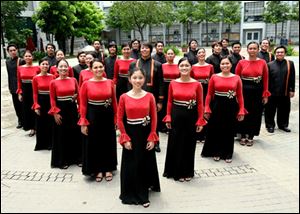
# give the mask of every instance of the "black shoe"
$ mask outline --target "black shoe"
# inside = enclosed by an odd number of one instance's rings
[[[282,128],[278,128],[286,132],[291,132],[291,130],[289,128],[285,127],[280,127]]]
[[[18,129],[22,128],[23,127],[22,124],[19,123],[16,127]]]
[[[157,145],[156,143],[155,147],[155,151],[159,153],[160,151],[161,153],[161,150],[158,143]]]
[[[270,133],[274,133],[274,128],[267,128],[267,131]]]

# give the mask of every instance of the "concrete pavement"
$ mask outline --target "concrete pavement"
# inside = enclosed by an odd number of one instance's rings
[[[296,95],[293,99],[290,120],[291,133],[286,133],[277,129],[272,135],[266,131],[263,122],[260,136],[255,138],[255,143],[253,147],[241,146],[236,140],[233,162],[229,164],[222,161],[216,162],[209,158],[200,158],[203,144],[197,144],[195,164],[195,178],[190,182],[181,183],[162,177],[164,166],[167,142],[167,135],[161,133],[161,153],[157,153],[158,166],[162,193],[150,193],[151,206],[146,209],[141,206],[123,205],[119,199],[120,187],[120,174],[121,148],[118,144],[118,169],[115,173],[113,181],[97,183],[88,179],[81,174],[81,168],[73,166],[66,170],[54,169],[50,168],[50,151],[34,151],[35,139],[28,137],[26,132],[15,129],[16,123],[16,118],[13,111],[12,102],[7,90],[7,75],[5,65],[1,60],[1,208],[1,212],[77,212],[105,212],[113,213],[126,212],[130,213],[143,212],[253,212],[299,213],[299,207],[299,61],[298,57],[288,57],[295,62],[297,75],[296,82]],[[77,59],[69,59],[71,65],[76,64]]]

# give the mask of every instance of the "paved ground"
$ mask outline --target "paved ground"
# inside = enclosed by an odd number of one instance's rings
[[[33,151],[36,139],[28,137],[26,132],[15,129],[16,123],[16,118],[13,112],[12,102],[7,89],[7,77],[3,59],[1,63],[1,212],[98,212],[126,212],[131,213],[142,212],[232,212],[299,213],[299,74],[299,57],[292,57],[297,69],[296,96],[292,102],[292,110],[290,120],[291,134],[276,129],[274,134],[267,133],[263,123],[260,136],[255,139],[254,147],[245,147],[236,142],[233,161],[230,165],[223,161],[217,162],[207,158],[201,158],[202,143],[197,145],[195,165],[196,177],[190,182],[181,183],[162,177],[165,157],[167,136],[164,134],[160,135],[162,152],[157,155],[162,193],[150,193],[151,206],[146,210],[141,206],[122,205],[118,198],[120,191],[120,168],[121,147],[118,145],[118,158],[119,164],[113,181],[97,183],[82,176],[80,167],[73,166],[66,170],[50,169],[50,151]],[[74,65],[77,60],[71,59],[69,64]]]

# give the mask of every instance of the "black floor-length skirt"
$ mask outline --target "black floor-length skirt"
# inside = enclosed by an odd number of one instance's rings
[[[173,104],[171,115],[172,120],[171,123],[171,129],[169,133],[168,140],[167,150],[165,162],[165,166],[163,176],[169,178],[173,178],[177,180],[181,178],[194,177],[194,164],[196,144],[196,124],[198,116],[197,109],[195,105],[193,109],[189,109],[184,106],[180,106]]]
[[[263,107],[262,98],[263,90],[263,86],[262,82],[258,83],[253,82],[255,81],[242,80],[243,86],[244,107],[249,112],[245,116],[244,120],[237,125],[237,133],[244,134],[248,134],[254,136],[259,136],[261,126],[262,118]]]
[[[113,110],[111,106],[106,107],[103,105],[96,105],[88,104],[86,117],[90,124],[88,126],[88,136],[83,135],[83,160],[82,173],[85,175],[95,175],[101,172],[111,172],[117,170],[117,153],[116,132],[114,122],[114,114]]]
[[[53,118],[53,116],[49,115],[48,112],[50,109],[50,99],[49,94],[38,94],[38,102],[40,106],[40,115],[36,115],[36,142],[35,151],[40,150],[47,150],[51,149],[52,145],[52,131],[54,123]]]
[[[116,86],[116,95],[118,102],[120,97],[123,93],[129,92],[128,91],[129,84],[128,80],[128,77],[120,77],[119,75],[118,80]]]
[[[230,98],[222,96],[214,95],[214,99],[211,104],[211,110],[212,112],[208,121],[207,128],[207,133],[205,142],[202,150],[201,157],[219,157],[222,159],[231,159],[233,154],[234,148],[234,138],[235,128],[237,117],[238,103],[237,105],[236,97]]]
[[[80,129],[80,126],[77,125],[78,119],[78,115],[77,110],[76,103],[72,101],[56,101],[57,107],[61,110],[59,113],[62,117],[62,125],[57,125],[54,121],[53,135],[52,150],[51,163],[51,167],[56,167],[61,168],[66,165],[78,164],[82,162],[81,155],[82,157],[82,141]]]
[[[22,95],[23,99],[22,103],[23,119],[23,129],[26,131],[33,129],[35,129],[35,113],[33,109],[32,111],[33,99],[33,93],[32,88],[32,84],[31,82],[29,83],[22,83]]]
[[[146,150],[147,139],[150,133],[150,124],[146,126],[140,125],[131,125],[124,122],[127,133],[131,139],[132,146],[132,150],[128,150],[124,148],[122,152],[121,171],[120,179],[121,183],[121,193],[119,197],[124,204],[143,204],[149,202],[149,188],[154,191],[160,192],[160,185],[157,164],[155,151],[154,149],[150,150],[151,151]]]

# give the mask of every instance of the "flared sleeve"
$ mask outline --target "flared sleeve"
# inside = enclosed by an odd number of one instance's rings
[[[203,116],[204,109],[203,104],[203,89],[201,83],[199,83],[199,87],[198,85],[196,93],[197,99],[196,97],[197,101],[197,105],[198,117],[196,124],[196,126],[202,126],[206,125],[207,122],[206,121]]]
[[[244,107],[244,102],[242,88],[243,88],[242,86],[242,82],[240,78],[238,78],[237,88],[236,91],[236,95],[239,107],[239,111],[237,116],[246,115],[248,113],[246,109]]]
[[[79,106],[80,118],[77,124],[81,126],[84,125],[89,125],[89,121],[86,119],[87,105],[87,82],[84,82],[81,87],[80,90],[79,97],[80,102]]]
[[[159,140],[159,138],[156,132],[157,124],[157,117],[156,104],[154,96],[151,93],[150,96],[150,110],[151,126],[151,130],[149,135],[147,139],[148,142],[152,142],[157,143]]]
[[[130,138],[127,134],[124,125],[123,120],[125,113],[125,93],[123,96],[122,94],[119,101],[118,112],[117,117],[118,127],[120,131],[119,143],[122,145],[125,143],[132,140]]]
[[[204,113],[212,113],[210,107],[211,100],[213,99],[215,91],[215,87],[214,84],[215,78],[214,80],[215,75],[212,75],[212,76],[208,84],[208,89],[205,101],[205,104]]]
[[[269,76],[268,72],[268,68],[266,63],[263,59],[262,61],[264,62],[262,74],[263,82],[263,92],[262,97],[267,97],[271,96],[271,94],[268,89]]]
[[[172,80],[169,86],[168,93],[167,111],[167,113],[165,117],[163,118],[163,122],[167,123],[171,122],[171,113],[172,109],[173,95],[172,84]]]
[[[37,78],[34,77],[32,81],[33,97],[33,103],[32,108],[33,110],[40,109],[40,105],[38,103],[38,82]]]
[[[51,107],[49,111],[48,110],[48,114],[54,115],[55,114],[59,113],[60,111],[60,110],[56,105],[56,88],[55,81],[57,80],[52,80],[50,83],[50,101]]]
[[[17,69],[17,89],[16,93],[18,94],[22,94],[22,84],[20,72],[20,66],[18,66]]]

